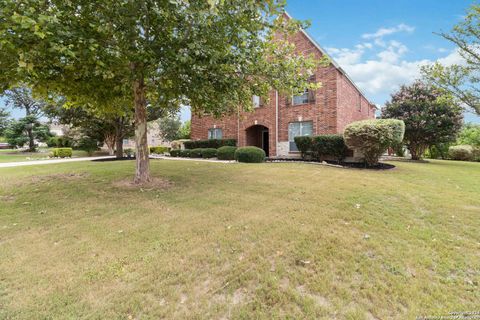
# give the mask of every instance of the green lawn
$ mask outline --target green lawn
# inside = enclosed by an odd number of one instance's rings
[[[101,163],[87,162],[0,169],[0,319],[286,319],[413,319],[420,315],[445,315],[453,311],[478,311],[480,296],[480,163],[433,161],[427,164],[394,162],[397,168],[381,172],[290,163],[280,164],[227,164],[158,160],[152,162],[153,176],[169,181],[156,187],[130,188],[118,182],[132,177],[134,161]]]
[[[25,152],[12,149],[0,149],[0,163],[11,162],[19,162],[37,160],[48,160],[48,158],[51,153],[52,148],[41,148],[36,152]],[[87,157],[88,155],[86,151],[78,150],[73,150],[73,157]],[[105,152],[99,152],[95,155],[105,155]]]

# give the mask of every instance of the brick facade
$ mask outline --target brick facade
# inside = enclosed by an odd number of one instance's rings
[[[311,121],[313,125],[313,135],[338,133],[342,133],[346,125],[356,120],[375,118],[375,109],[341,69],[333,61],[328,67],[319,67],[315,74],[316,81],[322,83],[322,87],[314,92],[314,102],[300,105],[287,104],[287,97],[278,95],[274,91],[270,93],[269,102],[251,112],[242,112],[217,119],[210,116],[201,116],[192,114],[191,125],[191,139],[196,140],[208,138],[208,129],[215,128],[222,128],[223,138],[236,138],[239,146],[254,145],[259,147],[266,146],[267,142],[261,140],[267,136],[262,133],[268,129],[268,153],[270,157],[281,156],[294,156],[298,153],[289,151],[288,133],[289,123],[300,121]],[[293,36],[290,40],[295,43],[297,52],[301,54],[314,54],[319,58],[324,54],[322,49],[303,31]]]

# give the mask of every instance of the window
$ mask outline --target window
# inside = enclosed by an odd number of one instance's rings
[[[306,121],[302,122],[295,122],[289,123],[288,133],[289,141],[289,147],[290,151],[298,151],[298,149],[294,141],[294,138],[298,136],[311,136],[313,133],[313,122],[309,121]]]
[[[307,104],[309,101],[309,90],[307,89],[305,89],[304,93],[300,95],[294,95],[292,99],[292,105],[296,105]]]
[[[222,139],[223,133],[222,134],[222,129],[218,128],[210,128],[212,129],[208,129],[208,139]]]
[[[259,96],[254,95],[252,98],[253,102],[254,109],[255,108],[259,108],[261,104],[261,103],[260,99],[261,100]]]

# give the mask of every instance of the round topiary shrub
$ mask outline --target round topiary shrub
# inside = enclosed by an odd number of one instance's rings
[[[180,155],[181,150],[177,149],[173,150],[170,150],[170,156],[173,157],[179,157]]]
[[[192,150],[186,149],[182,150],[180,150],[180,154],[179,152],[180,157],[190,157],[191,151]]]
[[[202,158],[203,150],[205,149],[201,148],[197,148],[195,149],[191,149],[190,152],[190,157],[193,158]]]
[[[454,160],[467,161],[472,161],[474,158],[474,149],[472,146],[468,145],[456,145],[458,146],[453,146],[449,147],[448,153],[450,158]]]
[[[217,158],[220,160],[234,160],[235,158],[235,152],[237,149],[236,147],[230,146],[224,146],[217,149]]]
[[[213,148],[205,148],[203,149],[202,150],[202,158],[206,159],[210,158],[214,158],[217,157],[217,149]]]
[[[403,121],[394,119],[379,119],[377,120],[366,120],[354,122],[347,126],[344,132],[344,140],[348,148],[361,152],[365,156],[365,161],[368,165],[372,166],[377,164],[380,157],[386,151],[388,147],[402,142],[405,130],[405,125]]]
[[[238,162],[251,163],[260,163],[264,161],[266,156],[265,151],[257,147],[250,146],[248,147],[242,147],[238,148],[235,152],[235,158]]]

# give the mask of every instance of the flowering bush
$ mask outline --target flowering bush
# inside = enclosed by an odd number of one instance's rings
[[[455,141],[457,134],[462,126],[463,116],[462,109],[454,101],[452,97],[443,91],[418,81],[409,86],[402,86],[399,91],[393,94],[391,99],[382,110],[382,118],[389,118],[401,120],[405,123],[405,132],[404,143],[409,150],[414,160],[419,159],[423,154],[426,148],[441,143]]]

